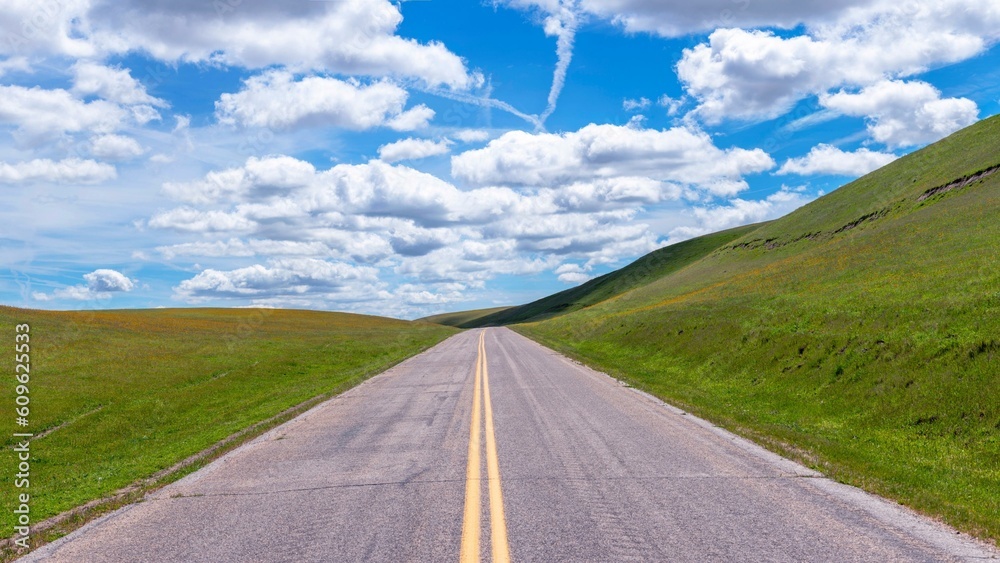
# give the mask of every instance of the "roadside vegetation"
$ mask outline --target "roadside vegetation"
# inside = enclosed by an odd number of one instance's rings
[[[653,278],[639,276],[631,289],[564,315],[539,315],[513,329],[846,482],[883,495],[994,542],[1000,539],[1000,172],[1000,118],[993,117],[897,161],[822,198],[781,219],[755,227],[730,240],[718,239],[712,248]],[[709,244],[707,236],[684,244]]]
[[[30,428],[16,428],[12,411],[3,423],[5,452],[0,474],[5,499],[14,499],[14,432],[31,432],[31,515],[33,524],[143,480],[241,431],[296,406],[341,392],[456,333],[454,329],[435,325],[348,314],[256,309],[188,309],[82,312],[44,312],[0,307],[0,331],[13,343],[14,324],[29,323],[31,332]],[[0,514],[0,525],[8,536],[14,524],[10,510]],[[3,402],[14,405],[14,384],[3,385]],[[8,374],[13,374],[13,344],[3,360]]]

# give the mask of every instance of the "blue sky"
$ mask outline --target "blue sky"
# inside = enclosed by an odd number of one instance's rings
[[[350,0],[271,2],[256,0],[7,1],[0,24],[0,303],[24,307],[62,309],[199,306],[306,307],[413,318],[439,312],[527,302],[613,270],[656,248],[698,235],[784,215],[847,182],[997,111],[1000,98],[1000,6],[967,0],[925,2],[709,0],[700,3],[642,0],[498,0],[494,2]]]

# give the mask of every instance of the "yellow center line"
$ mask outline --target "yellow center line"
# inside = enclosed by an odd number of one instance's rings
[[[481,489],[480,436],[480,392],[482,376],[480,355],[477,360],[474,385],[472,418],[470,426],[470,439],[468,453],[468,458],[463,526],[460,559],[461,563],[471,563],[480,561],[480,535]]]
[[[497,451],[489,386],[489,377],[484,340],[481,336],[481,353],[482,363],[485,423],[487,458],[487,472],[489,483],[489,493],[491,528],[491,542],[493,559],[493,563],[509,563],[510,555],[502,495]]]
[[[472,420],[470,426],[470,432],[463,527],[460,556],[460,562],[480,562],[481,506],[481,424],[480,403],[484,402],[487,472],[490,512],[492,560],[496,563],[510,563],[510,554],[503,503],[498,457],[493,419],[485,345],[485,331],[480,333],[474,383]]]

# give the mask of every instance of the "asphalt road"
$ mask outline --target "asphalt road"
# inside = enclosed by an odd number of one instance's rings
[[[427,562],[468,560],[559,561],[972,561],[997,557],[996,551],[890,503],[829,480],[573,362],[504,328],[464,333],[319,406],[137,504],[123,508],[29,555],[24,561],[116,562],[341,561]]]

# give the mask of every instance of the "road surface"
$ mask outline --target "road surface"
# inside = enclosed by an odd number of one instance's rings
[[[127,506],[28,556],[25,561],[111,562],[342,561],[662,561],[970,561],[997,557],[994,550],[882,500],[838,484],[582,366],[503,328],[465,332],[304,414],[135,505]]]

